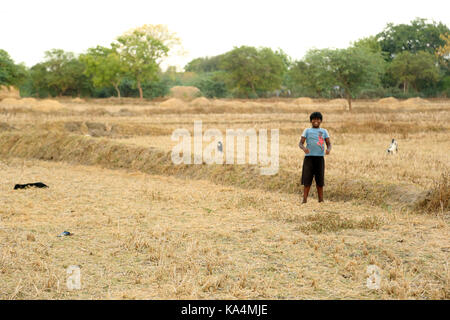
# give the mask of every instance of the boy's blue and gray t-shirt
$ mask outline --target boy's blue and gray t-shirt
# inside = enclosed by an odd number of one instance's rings
[[[305,156],[325,156],[325,139],[329,137],[328,130],[321,128],[307,128],[303,131],[302,136],[306,138],[306,147],[310,150],[310,154],[305,154]]]

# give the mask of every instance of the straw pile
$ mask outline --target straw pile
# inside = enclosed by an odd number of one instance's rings
[[[10,109],[19,108],[23,107],[24,103],[21,99],[11,98],[4,98],[4,99],[0,101],[0,106],[6,109]]]
[[[71,102],[76,103],[85,103],[85,100],[78,97],[74,98],[71,100]]]
[[[170,94],[169,94],[171,97],[183,100],[190,101],[197,97],[201,94],[199,89],[195,87],[191,86],[175,86],[170,89]]]
[[[18,90],[12,86],[0,86],[0,101],[6,98],[14,98],[19,99],[20,97],[20,95],[19,90]]]
[[[409,106],[413,107],[418,106],[423,106],[428,104],[428,101],[424,99],[417,97],[414,98],[410,98],[400,103],[404,106]]]
[[[378,104],[386,105],[387,104],[396,104],[400,102],[395,98],[393,97],[386,97],[388,98],[383,98],[379,100],[378,99]]]
[[[160,106],[164,107],[173,108],[182,108],[186,107],[186,103],[181,100],[177,98],[171,98],[167,100],[160,104]]]
[[[46,99],[39,101],[34,104],[31,105],[32,110],[44,112],[51,112],[58,111],[62,109],[62,104],[57,101],[49,99]]]
[[[57,101],[49,99],[39,100],[32,98],[17,99],[13,98],[5,98],[0,102],[0,106],[6,109],[23,108],[34,110],[34,111],[47,112],[59,111],[63,108],[62,104]]]
[[[30,106],[37,103],[37,100],[34,98],[30,98],[30,97],[28,98],[22,98],[21,101],[22,101],[24,105],[28,105]]]
[[[206,98],[202,97],[199,97],[190,102],[191,107],[192,106],[205,107],[211,106],[211,102]]]

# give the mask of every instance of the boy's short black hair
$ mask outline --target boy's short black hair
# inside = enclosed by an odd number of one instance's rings
[[[312,119],[320,119],[322,122],[323,118],[323,117],[321,113],[319,112],[313,112],[310,116],[310,121],[311,123]]]

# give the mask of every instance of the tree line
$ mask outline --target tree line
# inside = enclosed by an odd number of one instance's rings
[[[131,30],[120,36],[108,47],[99,46],[87,49],[85,53],[79,55],[59,49],[48,50],[43,61],[29,68],[15,63],[4,50],[0,50],[0,85],[14,85],[20,87],[21,96],[45,97],[49,96],[126,97],[152,98],[166,95],[171,87],[177,85],[190,85],[198,87],[205,97],[233,97],[252,98],[278,96],[325,98],[341,97],[347,99],[350,107],[352,98],[376,98],[390,96],[404,98],[412,96],[433,97],[450,97],[450,70],[449,66],[450,52],[449,28],[445,24],[418,18],[407,24],[388,24],[380,33],[354,42],[346,49],[310,49],[301,60],[293,60],[282,49],[274,50],[262,47],[240,46],[217,56],[196,58],[186,65],[183,72],[178,72],[174,66],[163,72],[160,67],[161,62],[174,50],[181,45],[181,40],[164,25],[146,25]]]

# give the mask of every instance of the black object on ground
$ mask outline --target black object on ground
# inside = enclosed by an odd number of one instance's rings
[[[14,190],[21,189],[25,189],[30,187],[43,188],[48,188],[48,186],[41,182],[36,182],[36,183],[18,184],[17,183],[14,187]]]

